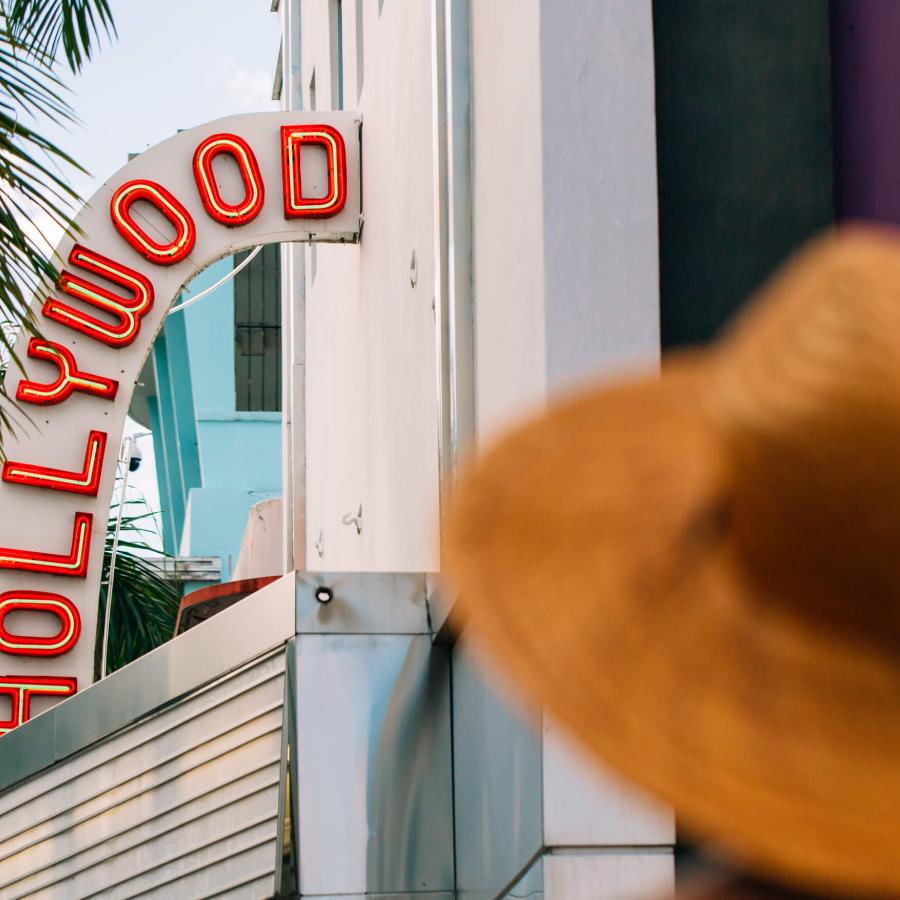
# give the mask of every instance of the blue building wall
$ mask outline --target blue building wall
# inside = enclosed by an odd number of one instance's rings
[[[221,557],[223,580],[229,580],[236,561],[249,510],[257,502],[281,494],[281,414],[277,412],[238,412],[235,408],[234,316],[234,284],[232,280],[196,304],[169,317],[152,350],[157,393],[147,399],[153,436],[162,511],[164,550],[172,555]],[[233,267],[230,256],[205,270],[189,286],[194,295],[220,279]],[[195,585],[185,584],[186,592]]]

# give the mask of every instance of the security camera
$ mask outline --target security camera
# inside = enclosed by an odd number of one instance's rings
[[[142,452],[137,444],[133,444],[132,446],[129,463],[129,472],[134,472],[138,470],[141,464],[142,458]]]

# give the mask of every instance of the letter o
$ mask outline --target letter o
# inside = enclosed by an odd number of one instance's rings
[[[124,239],[139,253],[151,262],[160,265],[172,265],[184,259],[192,250],[197,237],[193,219],[183,205],[168,191],[156,182],[145,180],[136,180],[125,183],[116,190],[110,203],[110,214],[114,225]],[[155,240],[136,222],[131,214],[131,206],[140,199],[149,202],[172,224],[176,232],[175,238],[169,243],[161,243]]]
[[[242,225],[254,219],[262,209],[264,202],[264,185],[257,160],[252,150],[245,140],[235,134],[219,133],[206,138],[196,149],[193,160],[193,170],[200,197],[206,211],[211,218],[229,227]],[[237,204],[229,204],[221,196],[212,167],[213,160],[221,153],[229,154],[238,165],[245,192],[244,198]]]
[[[14,591],[0,594],[0,651],[16,655],[49,657],[64,654],[76,644],[79,638],[81,629],[81,620],[77,609],[71,601],[61,595],[35,591]],[[12,634],[5,627],[6,616],[12,612],[29,610],[49,613],[56,616],[60,624],[60,631],[55,635],[47,637]]]

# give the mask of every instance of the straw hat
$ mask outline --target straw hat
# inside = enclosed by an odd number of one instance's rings
[[[714,838],[742,864],[802,885],[851,895],[900,895],[900,235],[858,228],[820,239],[777,275],[727,337],[706,351],[675,359],[662,373],[574,397],[501,441],[460,484],[447,538],[447,572],[459,596],[456,613],[495,662],[565,723],[591,751],[675,807],[681,822],[695,833]]]

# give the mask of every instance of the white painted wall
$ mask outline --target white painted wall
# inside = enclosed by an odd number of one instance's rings
[[[471,4],[473,180],[473,282],[475,302],[476,430],[480,445],[545,402],[548,396],[589,378],[641,362],[655,363],[659,349],[655,151],[650,3],[627,0],[562,6],[531,0],[494,0]],[[437,395],[433,301],[434,260],[430,3],[368,3],[342,2],[343,98],[363,116],[363,189],[365,226],[359,247],[308,247],[305,260],[306,360],[306,568],[329,570],[437,570],[436,526],[438,503]],[[336,0],[302,0],[300,70],[304,109],[326,108],[338,101],[334,61],[337,57]],[[362,506],[362,533],[341,521]],[[411,287],[409,266],[415,251],[418,283]]]
[[[470,3],[472,99],[473,245],[477,444],[483,448],[516,421],[540,409],[550,398],[631,366],[655,366],[659,357],[657,220],[652,19],[650,0],[493,0],[489,3]],[[544,890],[548,897],[592,898],[602,884],[603,896],[648,896],[671,885],[672,858],[639,849],[674,842],[672,813],[647,802],[629,786],[589,765],[552,720],[545,717],[541,736],[543,845],[556,848],[630,846],[626,857],[549,858],[544,865]]]
[[[473,122],[473,208],[478,440],[482,445],[515,420],[541,406],[548,396],[634,365],[655,365],[659,354],[658,265],[652,9],[649,0],[608,0],[586,3],[575,0],[496,0],[486,3],[471,3]]]
[[[514,420],[544,405],[547,387],[544,306],[545,275],[542,174],[540,55],[540,3],[536,0],[499,0],[471,5],[473,189],[473,274],[475,305],[476,426],[479,445],[488,441]]]
[[[433,298],[433,225],[431,147],[430,8],[428,3],[385,3],[381,16],[376,2],[363,2],[364,78],[361,95],[357,97],[356,3],[343,3],[344,96],[346,105],[355,105],[363,118],[363,183],[365,222],[360,246],[308,250],[306,261],[307,458],[306,559],[309,570],[390,571],[435,571],[438,566],[436,531],[438,470]],[[332,95],[331,55],[334,51],[331,0],[304,0],[302,7],[302,78],[305,108],[312,106],[309,87],[315,72],[316,105],[327,105]],[[346,514],[356,515],[362,505],[362,533],[341,521]],[[410,259],[415,250],[418,274],[415,288],[410,282]]]
[[[654,367],[659,355],[653,50],[651,0],[470,0],[472,176],[472,292],[474,297],[475,439],[480,447],[563,391],[636,365]],[[359,247],[320,247],[306,256],[307,462],[307,569],[436,571],[439,485],[436,329],[433,313],[437,216],[435,208],[431,50],[432,2],[404,0],[362,0],[343,2],[344,101],[363,113],[363,234]],[[549,860],[544,870],[548,897],[595,897],[599,878],[607,893],[664,889],[672,883],[672,857],[658,850],[673,841],[672,816],[587,764],[552,721],[546,720],[540,737],[542,836],[546,848],[630,847],[626,855]],[[318,107],[330,99],[334,0],[301,0],[304,107],[314,71]],[[506,840],[508,805],[479,810],[493,839]],[[359,79],[356,11],[362,8],[363,72]],[[362,534],[340,520],[363,505]],[[464,882],[475,890],[500,888],[466,872]],[[410,258],[415,249],[418,284],[410,285]]]
[[[249,512],[238,556],[231,577],[234,581],[282,574],[282,554],[283,502],[281,496],[261,501],[253,505]]]
[[[593,378],[655,363],[659,353],[659,283],[652,5],[648,0],[606,0],[586,3],[581,0],[554,0],[541,4],[541,50],[540,55],[543,165],[544,279],[548,386],[555,393]]]

